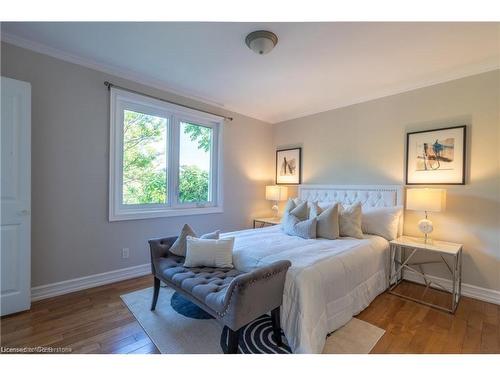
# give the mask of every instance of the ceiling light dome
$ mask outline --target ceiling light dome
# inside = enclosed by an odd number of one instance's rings
[[[270,52],[276,45],[278,41],[278,37],[273,33],[269,31],[262,30],[258,30],[251,33],[247,35],[245,41],[248,47],[253,51],[258,54],[266,54]]]

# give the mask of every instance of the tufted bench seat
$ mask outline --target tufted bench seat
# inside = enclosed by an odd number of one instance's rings
[[[149,240],[151,255],[152,272],[154,276],[154,290],[151,310],[155,309],[159,293],[161,281],[220,321],[229,328],[229,334],[228,353],[237,353],[239,334],[244,326],[264,314],[270,311],[273,325],[274,338],[277,343],[281,345],[280,310],[286,273],[291,264],[289,261],[280,261],[256,269],[250,272],[242,272],[236,269],[201,267],[188,268],[183,266],[185,258],[173,254],[168,250],[178,237],[169,237]]]

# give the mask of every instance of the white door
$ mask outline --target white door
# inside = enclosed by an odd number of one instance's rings
[[[29,83],[1,77],[1,179],[1,229],[0,233],[1,253],[1,286],[1,316],[29,309],[31,297],[31,264],[30,215],[31,153],[31,87]]]

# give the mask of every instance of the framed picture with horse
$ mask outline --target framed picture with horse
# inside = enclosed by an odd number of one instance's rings
[[[407,133],[406,158],[406,185],[465,185],[466,141],[466,125],[429,130]]]
[[[301,148],[292,148],[288,149],[282,149],[276,151],[276,185],[293,185],[301,183]]]

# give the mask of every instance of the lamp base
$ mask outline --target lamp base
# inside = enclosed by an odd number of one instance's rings
[[[429,235],[433,230],[433,225],[432,221],[431,221],[426,218],[421,220],[418,223],[418,227],[420,231],[424,234],[424,243],[429,243],[429,245],[432,241]]]
[[[273,217],[277,218],[279,213],[279,208],[277,204],[275,204],[272,206],[273,216]]]

